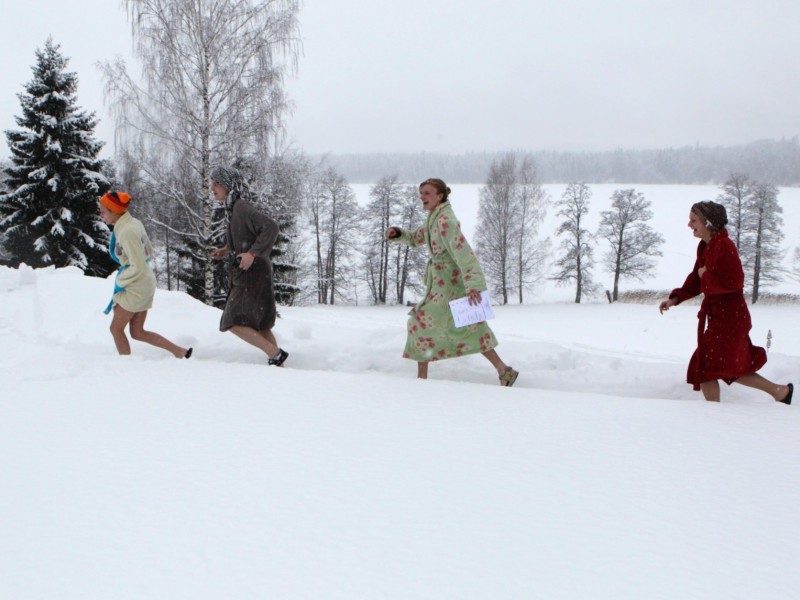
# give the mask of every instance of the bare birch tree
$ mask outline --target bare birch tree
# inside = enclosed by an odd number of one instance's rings
[[[364,209],[364,258],[365,276],[375,304],[386,304],[389,285],[390,246],[385,236],[385,232],[392,222],[392,218],[401,202],[403,187],[399,182],[396,175],[383,177],[369,189],[370,201]]]
[[[482,258],[482,266],[486,277],[494,292],[501,296],[503,305],[507,304],[511,292],[510,269],[512,261],[515,210],[513,196],[516,173],[516,156],[509,152],[491,164],[486,184],[479,191],[479,215],[476,239],[476,251]]]
[[[781,216],[783,209],[778,203],[777,198],[779,191],[775,185],[762,183],[755,183],[752,187],[750,202],[747,207],[746,229],[752,235],[754,252],[752,262],[752,290],[751,303],[757,303],[761,288],[769,286],[781,280],[781,263],[782,256],[781,243],[783,239],[782,227],[783,221]]]
[[[592,281],[593,253],[593,248],[590,244],[591,240],[591,234],[584,226],[583,220],[588,211],[589,201],[591,197],[591,189],[584,183],[570,183],[557,203],[558,215],[565,218],[557,229],[557,235],[567,235],[561,244],[562,256],[554,262],[558,270],[551,278],[559,285],[565,285],[574,281],[576,285],[575,303],[580,303],[583,295],[595,291],[597,285]]]
[[[507,305],[510,294],[517,290],[520,303],[524,298],[524,290],[539,278],[546,253],[546,247],[535,238],[545,214],[546,196],[536,177],[535,163],[528,154],[520,159],[513,153],[508,153],[491,164],[486,184],[480,189],[480,205],[476,249],[483,258],[482,265],[486,276],[494,291],[502,297],[502,303]]]
[[[745,223],[747,204],[751,194],[752,183],[747,175],[739,173],[731,173],[720,188],[722,193],[717,197],[717,201],[727,208],[728,222],[727,229],[740,254],[746,251],[746,238],[743,240],[743,232],[746,228]]]
[[[796,282],[800,283],[800,246],[796,246],[794,250],[792,261],[792,267],[788,274],[790,279]]]
[[[209,304],[215,295],[214,267],[207,252],[219,243],[221,214],[207,190],[212,163],[230,164],[234,158],[255,156],[266,161],[282,142],[283,118],[289,104],[284,94],[284,78],[297,59],[299,0],[122,0],[131,21],[137,57],[141,60],[143,85],[137,84],[122,61],[102,65],[107,92],[117,121],[118,147],[137,158],[143,173],[158,192],[153,200],[178,203],[185,213],[189,227],[171,227],[185,242],[184,258],[190,262],[188,272],[202,274],[188,289]]]
[[[517,173],[516,202],[518,213],[517,227],[515,231],[516,254],[511,271],[516,285],[519,304],[524,303],[524,292],[541,279],[549,247],[549,239],[538,239],[539,229],[546,215],[548,198],[538,179],[536,165],[531,155],[524,155]]]
[[[317,274],[317,301],[323,304],[334,304],[337,297],[343,297],[349,281],[352,281],[352,256],[355,249],[360,217],[360,211],[355,198],[355,194],[344,177],[329,167],[317,179],[313,184],[309,199],[309,210],[315,247]]]
[[[655,263],[651,257],[663,255],[659,248],[664,241],[663,237],[652,229],[647,223],[654,214],[649,210],[651,203],[645,199],[644,195],[633,188],[614,190],[612,197],[612,210],[602,212],[597,236],[605,239],[610,246],[603,258],[604,267],[614,275],[612,301],[618,301],[619,279],[628,278],[642,280],[646,277],[652,277]]]
[[[392,275],[395,282],[395,297],[398,304],[404,304],[407,290],[418,294],[424,292],[424,279],[427,262],[426,253],[413,250],[405,244],[393,244],[390,250],[391,256]],[[420,225],[426,218],[420,202],[418,188],[412,184],[404,187],[401,199],[400,208],[397,215],[397,224],[404,230],[412,230]]]

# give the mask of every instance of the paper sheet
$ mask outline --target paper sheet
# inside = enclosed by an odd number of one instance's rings
[[[473,306],[469,304],[468,297],[460,298],[449,302],[450,307],[456,327],[461,327],[485,321],[495,317],[491,304],[488,290],[481,292],[481,300],[480,304]]]

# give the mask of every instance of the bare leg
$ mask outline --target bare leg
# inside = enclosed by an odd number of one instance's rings
[[[428,375],[428,362],[426,361],[417,362],[418,366],[418,374],[417,379],[427,379]]]
[[[497,353],[494,349],[485,352],[481,354],[490,361],[497,371],[498,375],[503,375],[507,367],[507,366],[501,359]]]
[[[259,335],[260,335],[277,348],[280,348],[275,337],[271,330],[258,331]]]
[[[129,342],[125,333],[125,329],[128,324],[136,314],[122,308],[121,306],[115,304],[111,324],[109,328],[115,343],[116,349],[120,355],[131,355],[131,350]]]
[[[720,402],[720,389],[719,382],[715,380],[700,383],[701,391],[703,394],[706,401]]]
[[[145,330],[144,325],[148,311],[133,313],[133,317],[130,321],[130,329],[131,337],[135,340],[147,343],[166,350],[170,352],[177,358],[184,358],[189,350],[177,345],[157,333]]]
[[[246,342],[254,346],[264,352],[268,357],[273,358],[277,356],[280,350],[276,343],[273,335],[267,330],[263,331],[259,331],[249,327],[239,325],[231,327],[230,331]]]
[[[744,376],[737,379],[736,382],[737,383],[763,391],[772,396],[774,400],[779,401],[783,400],[789,394],[789,389],[787,385],[780,385],[772,382],[757,373]]]

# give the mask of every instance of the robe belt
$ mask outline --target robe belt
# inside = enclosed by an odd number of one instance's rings
[[[708,311],[709,305],[730,297],[743,295],[743,290],[738,291],[725,294],[714,295],[712,299],[705,295],[702,302],[697,316],[698,318],[698,331],[697,335],[698,341],[698,346],[699,346],[706,327]]]

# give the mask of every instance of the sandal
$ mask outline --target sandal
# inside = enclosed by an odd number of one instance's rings
[[[788,394],[781,400],[778,401],[780,402],[789,405],[791,404],[793,393],[793,384],[788,382],[787,386],[789,389]]]
[[[504,387],[511,387],[515,382],[519,374],[520,373],[509,366],[505,370],[503,374],[499,376],[500,385]]]
[[[268,359],[268,365],[272,366],[276,366],[281,367],[289,355],[284,349],[279,349],[278,354],[274,357]]]

